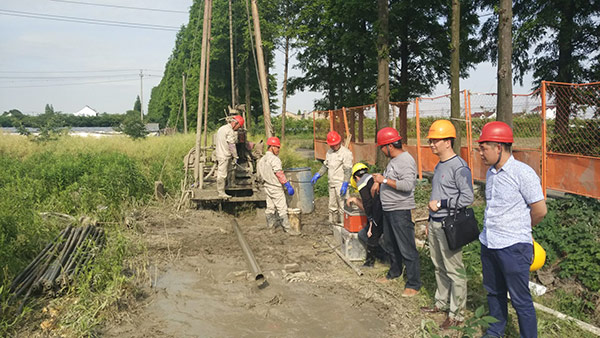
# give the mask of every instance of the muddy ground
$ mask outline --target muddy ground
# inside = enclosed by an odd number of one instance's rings
[[[401,298],[404,282],[401,278],[389,283],[381,283],[376,280],[387,273],[387,266],[379,263],[372,269],[362,269],[365,275],[359,276],[339,259],[324,240],[334,243],[332,233],[327,224],[326,198],[316,200],[314,213],[302,216],[302,235],[294,237],[279,231],[271,233],[265,228],[264,209],[248,209],[236,215],[209,210],[183,209],[177,212],[173,206],[159,205],[148,208],[137,224],[142,229],[149,262],[146,272],[148,279],[144,288],[147,297],[134,306],[133,310],[117,316],[119,320],[107,325],[102,335],[109,337],[239,337],[246,336],[295,337],[299,336],[320,337],[411,337],[424,335],[421,326],[425,322],[441,324],[444,319],[441,315],[424,316],[419,310],[420,306],[428,305],[429,299],[424,294],[411,298]],[[268,284],[259,286],[250,273],[230,221],[236,218],[263,272]]]

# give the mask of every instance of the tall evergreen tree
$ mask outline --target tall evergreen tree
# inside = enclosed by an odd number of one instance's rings
[[[600,74],[600,55],[598,47],[600,40],[600,2],[584,0],[518,0],[513,2],[513,48],[512,59],[514,80],[522,84],[524,75],[533,70],[534,86],[537,87],[543,80],[569,83],[576,82],[597,81]],[[494,37],[498,28],[498,13],[489,18],[482,27],[482,37],[486,38],[483,42],[483,49],[489,51],[488,56],[493,63],[496,58],[498,51]],[[558,106],[555,129],[560,133],[567,133],[568,121],[571,112],[568,106]],[[487,0],[482,3],[482,9],[489,10],[497,6],[497,1]]]
[[[162,125],[174,126],[177,122],[177,128],[183,131],[182,102],[182,87],[181,74],[186,73],[186,98],[188,110],[194,116],[187,116],[191,127],[195,129],[198,99],[199,69],[201,50],[203,7],[201,0],[195,0],[190,9],[189,22],[178,31],[174,49],[167,62],[162,80],[157,86],[153,88],[148,108],[148,117],[151,122],[158,122]],[[230,71],[228,2],[217,1],[213,2],[212,18],[209,97],[208,102],[208,122],[210,129],[222,123],[226,107],[231,104],[231,90]],[[252,46],[249,35],[245,1],[233,1],[233,32],[234,38],[235,70],[236,74],[244,74],[246,65],[254,81],[249,81],[249,88],[240,85],[243,97],[246,90],[250,91],[250,106],[246,108],[250,120],[258,120],[258,116],[262,115],[260,95],[258,89],[258,82],[254,79],[256,72],[252,58]],[[268,61],[267,69],[273,65],[274,40],[277,32],[275,23],[277,15],[273,8],[277,6],[277,0],[270,0],[260,2],[261,26],[264,52]],[[276,84],[273,75],[269,75],[269,95],[273,98]],[[270,103],[274,105],[274,99]]]

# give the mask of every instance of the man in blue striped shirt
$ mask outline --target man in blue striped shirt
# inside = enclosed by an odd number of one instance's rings
[[[507,320],[507,290],[510,294],[511,302],[517,313],[521,337],[537,337],[537,326],[536,315],[528,285],[529,279],[529,270],[533,255],[532,227],[539,223],[546,214],[547,210],[539,178],[532,168],[514,158],[510,152],[513,141],[513,133],[510,127],[504,122],[495,121],[485,124],[478,142],[480,155],[484,163],[491,166],[486,174],[486,205],[483,230],[480,235],[483,284],[488,294],[487,298],[491,316],[495,317],[499,322],[491,324],[484,337],[503,337]]]

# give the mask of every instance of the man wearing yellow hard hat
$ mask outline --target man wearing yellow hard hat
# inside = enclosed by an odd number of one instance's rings
[[[374,183],[372,175],[368,173],[368,167],[363,163],[358,162],[352,168],[352,176],[350,182],[351,186],[359,192],[361,198],[354,197],[350,197],[345,201],[349,205],[353,203],[363,210],[367,216],[367,225],[359,231],[358,236],[359,240],[366,246],[366,258],[363,267],[371,267],[375,264],[376,257],[383,258],[387,258],[387,255],[381,247],[379,241],[383,233],[383,211],[379,194],[371,195],[371,189]]]
[[[486,207],[484,215],[484,226],[479,238],[481,245],[481,256],[484,287],[488,293],[487,297],[490,314],[499,321],[491,324],[486,333],[486,337],[503,337],[508,316],[507,305],[507,292],[510,293],[512,304],[517,313],[520,337],[537,337],[537,323],[535,310],[528,285],[530,268],[536,268],[531,264],[534,251],[532,236],[532,227],[542,221],[547,211],[545,200],[539,178],[533,169],[524,163],[517,160],[512,156],[511,149],[514,142],[512,129],[505,122],[493,121],[483,126],[479,140],[479,152],[483,163],[490,166],[486,174]]]
[[[462,247],[451,251],[442,224],[444,218],[448,216],[451,210],[456,208],[460,209],[469,206],[474,200],[471,172],[466,162],[453,151],[453,144],[456,137],[456,131],[452,123],[447,120],[436,120],[431,126],[428,133],[429,145],[432,153],[438,157],[439,161],[435,167],[432,182],[432,190],[428,206],[429,212],[429,221],[427,229],[431,260],[434,264],[437,288],[435,294],[435,306],[420,308],[424,312],[448,312],[447,317],[441,326],[442,329],[447,329],[452,326],[459,326],[464,320],[464,311],[467,298],[467,283],[466,276],[460,272],[465,270],[462,258]]]

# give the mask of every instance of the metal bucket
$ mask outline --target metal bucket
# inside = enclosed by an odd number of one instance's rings
[[[302,213],[311,213],[314,209],[314,195],[313,186],[310,181],[312,177],[310,167],[303,167],[299,168],[292,168],[284,170],[285,175],[292,185],[295,190],[295,194],[292,197],[286,194],[287,200],[288,208],[299,208]]]

